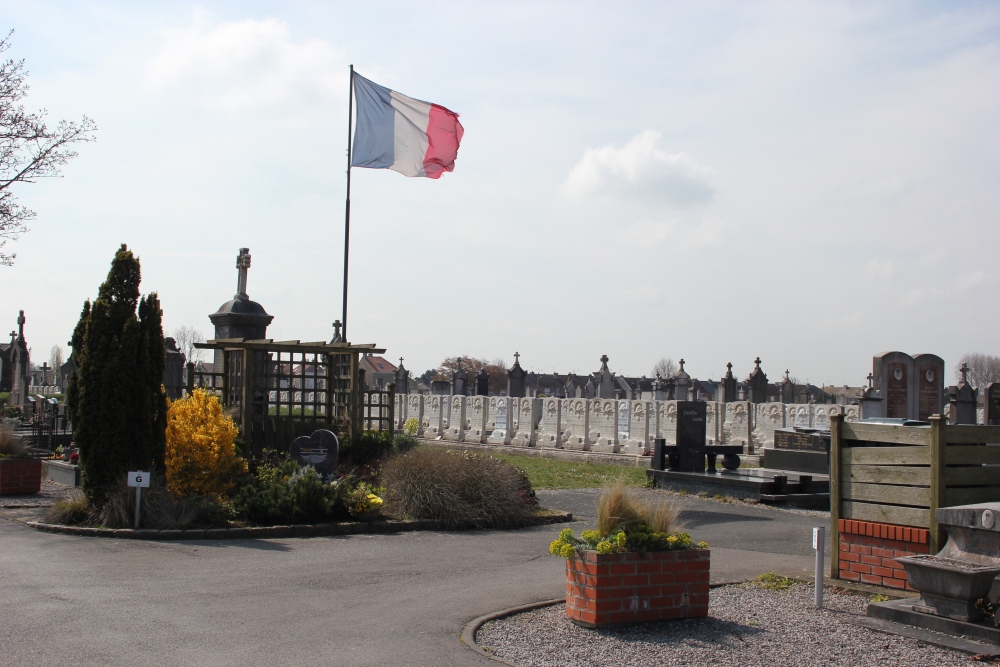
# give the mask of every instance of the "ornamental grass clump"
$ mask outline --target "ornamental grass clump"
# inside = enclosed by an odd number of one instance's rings
[[[22,439],[14,434],[14,428],[13,424],[7,423],[0,423],[0,458],[9,457],[27,456],[27,445]]]
[[[437,448],[424,448],[390,458],[381,469],[381,482],[384,488],[384,512],[392,516],[437,521],[446,529],[479,528],[499,529],[519,527],[531,524],[537,503],[525,473],[511,464],[493,457]]]
[[[238,430],[232,419],[223,413],[221,404],[215,395],[203,389],[195,389],[191,395],[169,403],[167,412],[165,464],[168,490],[177,497],[193,496],[213,496],[221,498],[233,485],[238,477],[247,472],[247,462],[238,455],[235,444]]]
[[[708,547],[705,542],[694,543],[688,533],[680,531],[677,509],[667,497],[656,500],[637,498],[620,480],[611,488],[604,491],[599,499],[597,509],[597,530],[582,530],[580,537],[576,537],[571,528],[561,531],[558,539],[552,542],[549,549],[551,554],[572,559],[578,552],[593,550],[600,554],[631,552],[664,551]]]

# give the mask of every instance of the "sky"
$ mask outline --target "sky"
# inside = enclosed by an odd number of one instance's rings
[[[119,245],[125,242],[142,261],[142,291],[159,293],[167,336],[183,325],[213,335],[208,315],[234,296],[238,248],[251,248],[248,294],[275,317],[267,336],[279,340],[328,341],[341,314],[349,65],[378,84],[459,112],[465,132],[454,171],[437,180],[405,177],[390,170],[352,169],[349,340],[377,344],[417,374],[453,355],[500,358],[539,372],[595,372],[604,353],[613,372],[646,376],[660,357],[683,358],[692,377],[719,379],[728,361],[743,379],[757,358],[772,381],[785,372],[814,383],[861,385],[879,351],[932,352],[946,359],[948,378],[965,352],[1000,354],[1000,311],[997,307],[1000,189],[1000,5],[995,3],[817,2],[315,2],[147,3],[2,1],[0,30],[15,29],[7,56],[27,61],[30,109],[47,108],[51,121],[91,116],[100,132],[56,178],[15,187],[20,202],[38,212],[29,232],[5,249],[18,252],[14,267],[0,267],[0,325],[15,329],[18,309],[26,310],[26,337],[39,364],[69,339],[84,300],[95,297]]]

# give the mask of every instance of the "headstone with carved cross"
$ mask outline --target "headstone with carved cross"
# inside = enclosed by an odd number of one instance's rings
[[[749,378],[750,402],[756,404],[767,402],[766,389],[767,391],[767,378],[760,366],[761,362],[760,356],[755,359],[755,368],[751,373]]]
[[[525,397],[526,393],[526,386],[525,381],[526,373],[520,365],[519,360],[520,354],[515,351],[515,364],[507,371],[508,381],[508,387],[507,394],[509,397],[518,398]]]
[[[961,377],[958,385],[949,388],[951,408],[951,424],[966,424],[975,425],[977,420],[976,410],[978,399],[978,392],[968,381],[969,366],[964,363],[960,369]]]

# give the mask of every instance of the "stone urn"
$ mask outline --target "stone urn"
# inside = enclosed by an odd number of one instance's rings
[[[988,598],[994,580],[1000,573],[1000,565],[983,565],[969,561],[933,555],[916,555],[896,559],[906,571],[910,585],[920,592],[922,605],[914,605],[914,610],[967,622],[980,620],[985,614],[975,606],[978,600]]]
[[[905,569],[911,586],[921,593],[921,604],[913,606],[913,610],[967,622],[980,620],[985,614],[975,606],[978,600],[989,598],[995,579],[1000,573],[1000,503],[982,503],[970,505],[958,506],[937,509],[935,517],[948,533],[947,543],[938,554],[903,557],[896,559]]]

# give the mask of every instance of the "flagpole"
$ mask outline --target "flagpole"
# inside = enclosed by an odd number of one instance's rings
[[[349,244],[351,173],[351,148],[353,97],[353,79],[354,75],[353,64],[350,64],[349,99],[347,155],[346,197],[345,216],[344,267],[342,311],[342,340],[347,343],[348,276]]]

